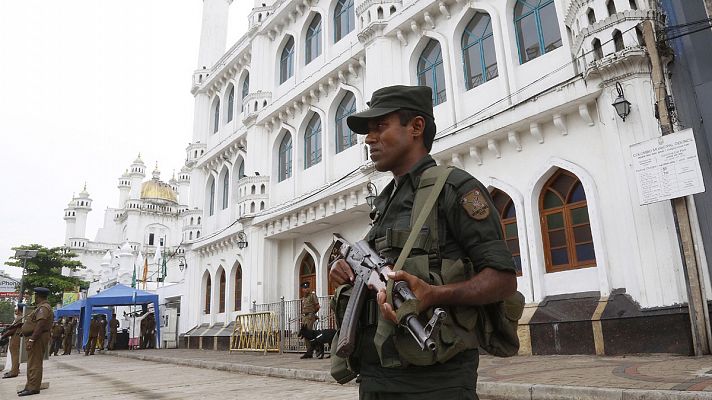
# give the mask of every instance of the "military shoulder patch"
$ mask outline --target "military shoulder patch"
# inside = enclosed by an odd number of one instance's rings
[[[490,215],[490,208],[485,198],[479,189],[477,188],[470,191],[463,196],[460,201],[468,216],[476,220],[484,220]]]

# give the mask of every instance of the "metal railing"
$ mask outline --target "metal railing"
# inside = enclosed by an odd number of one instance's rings
[[[259,304],[253,303],[251,313],[273,312],[279,324],[279,340],[281,352],[305,352],[306,348],[303,340],[298,338],[297,336],[301,326],[301,300],[286,300],[282,297],[279,302]],[[318,319],[315,329],[337,329],[330,306],[330,301],[333,296],[323,296],[318,298],[320,306],[320,310],[317,314]],[[326,352],[329,350],[327,345]]]

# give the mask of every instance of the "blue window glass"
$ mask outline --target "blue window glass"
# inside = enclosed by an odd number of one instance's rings
[[[215,184],[214,180],[212,181],[211,182],[210,188],[209,207],[209,214],[210,216],[214,215],[215,194]]]
[[[462,52],[464,67],[465,83],[468,90],[498,76],[497,64],[490,15],[482,13],[477,13],[472,19],[466,27],[462,37]]]
[[[340,40],[354,29],[355,25],[354,0],[338,0],[334,13],[334,44]]]
[[[217,97],[214,103],[213,118],[213,133],[217,133],[219,129],[220,99],[218,98]]]
[[[234,101],[235,95],[235,91],[234,86],[231,86],[230,89],[228,96],[227,113],[227,122],[231,122],[233,118]]]
[[[228,207],[229,187],[229,173],[226,172],[223,179],[223,183],[222,204],[222,209],[226,209]]]
[[[558,20],[553,0],[517,0],[514,10],[514,22],[520,62],[522,64],[527,62],[559,47],[562,45]]]
[[[246,106],[245,99],[249,93],[249,74],[247,74],[244,80],[243,80],[241,92],[242,111],[244,112],[245,106]]]
[[[307,30],[306,38],[305,55],[305,64],[309,64],[310,62],[321,54],[321,17],[318,13],[313,19],[309,26]]]
[[[441,46],[437,40],[430,39],[424,50],[421,54],[417,67],[418,84],[431,87],[433,91],[433,105],[437,105],[446,101],[446,90],[444,70]]]
[[[350,130],[345,119],[356,111],[355,97],[351,92],[347,92],[343,99],[338,106],[335,118],[336,146],[336,153],[339,153],[357,143],[357,138],[355,133]]]
[[[307,126],[304,137],[305,139],[305,162],[304,169],[308,168],[320,162],[322,154],[321,143],[321,120],[318,114],[314,114]]]
[[[281,55],[280,64],[280,84],[285,82],[288,79],[293,76],[294,72],[294,39],[290,36],[282,51]]]
[[[280,144],[279,149],[278,181],[280,182],[287,179],[291,177],[292,171],[292,146],[291,135],[287,133],[282,140]]]
[[[244,173],[245,168],[244,166],[244,162],[241,162],[238,169],[238,179],[245,177],[245,171]]]

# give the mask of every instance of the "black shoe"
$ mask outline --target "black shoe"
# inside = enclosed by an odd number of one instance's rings
[[[12,375],[8,372],[4,374],[3,373],[2,379],[11,378],[17,377],[19,375]]]
[[[302,359],[313,358],[313,355],[310,353],[306,353],[304,354],[299,358]]]
[[[28,390],[26,389],[18,393],[18,396],[23,397],[21,396],[26,396],[38,394],[41,392],[38,390]]]

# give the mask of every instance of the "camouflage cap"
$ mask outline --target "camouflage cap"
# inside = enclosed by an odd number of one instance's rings
[[[368,134],[368,120],[383,116],[402,109],[416,111],[433,118],[432,89],[427,86],[411,86],[397,85],[382,88],[377,90],[372,94],[371,101],[366,104],[370,107],[365,110],[347,117],[347,124],[352,131],[358,134]]]

